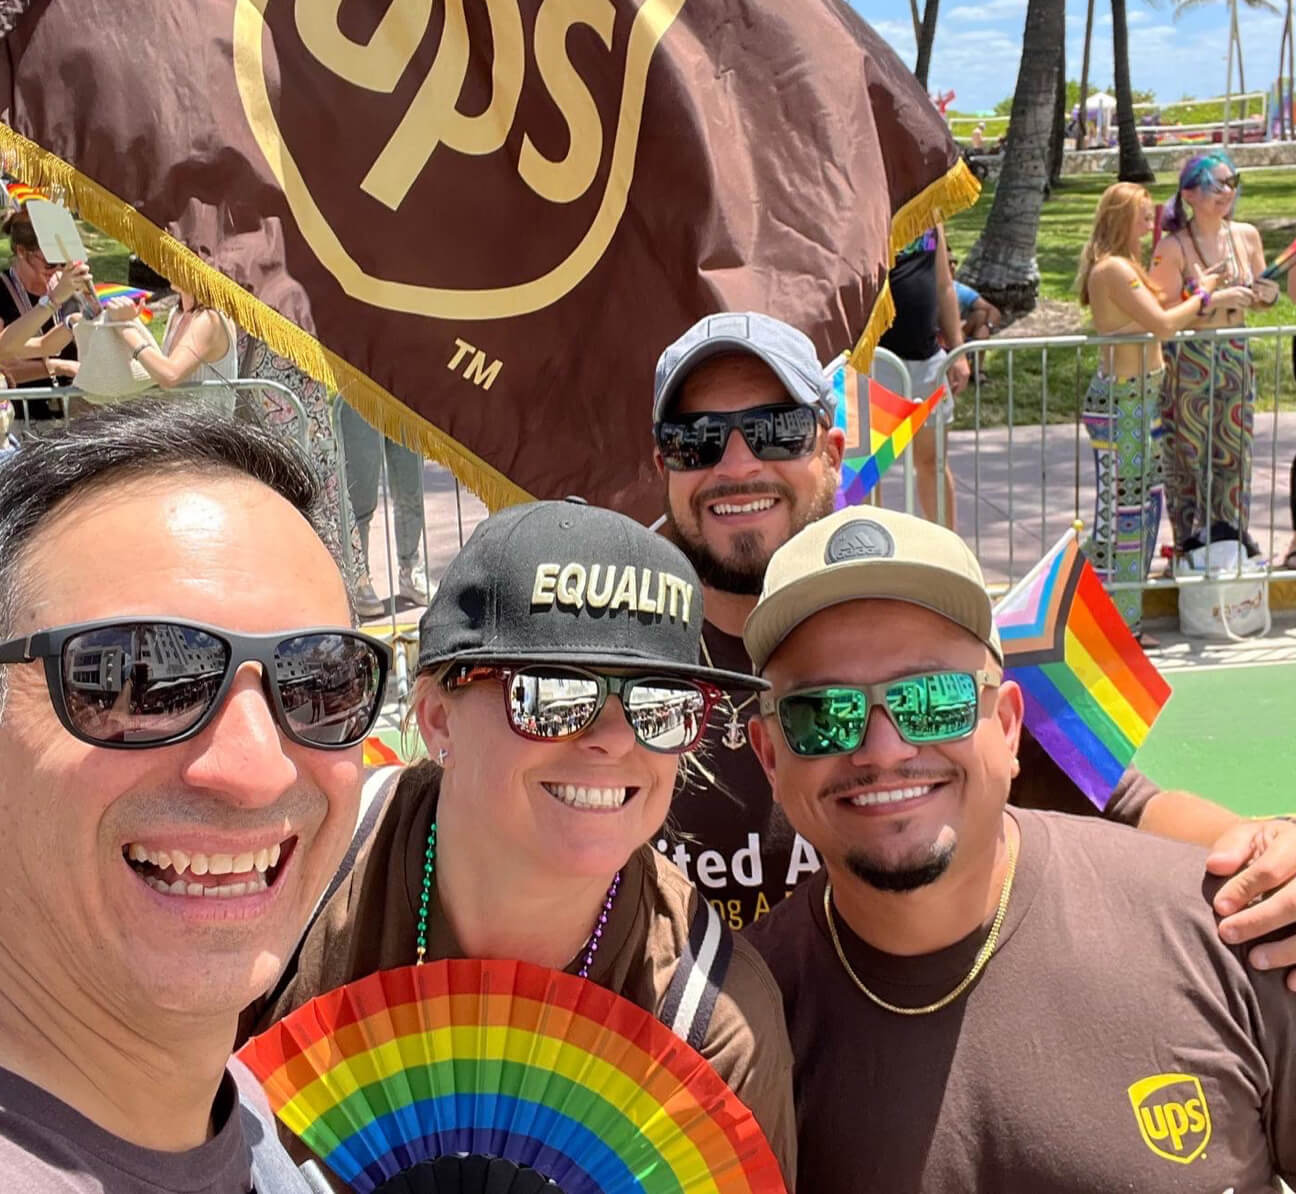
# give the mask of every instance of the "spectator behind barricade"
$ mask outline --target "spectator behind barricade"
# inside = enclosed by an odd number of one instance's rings
[[[987,339],[1002,327],[1003,318],[1001,311],[972,287],[958,280],[955,275],[959,261],[952,253],[949,257],[949,268],[959,308],[964,342]],[[969,358],[974,366],[979,358]]]
[[[196,300],[192,293],[176,288],[180,302],[169,314],[160,346],[138,321],[140,306],[126,298],[111,299],[106,305],[103,318],[106,325],[119,324],[118,330],[133,360],[141,366],[155,384],[165,389],[203,382],[230,383],[237,376],[237,328],[230,317]],[[236,401],[235,389],[228,384],[203,398],[226,414],[233,415]]]
[[[980,153],[984,151],[984,137],[985,127],[983,123],[978,123],[975,127],[971,136],[971,145],[973,152]]]
[[[1164,363],[1159,343],[1109,345],[1101,350],[1099,370],[1090,383],[1084,402],[1083,419],[1094,450],[1097,487],[1095,515],[1084,549],[1104,583],[1143,584],[1155,551],[1163,498],[1160,453],[1160,410]],[[1095,329],[1101,335],[1150,332],[1163,339],[1194,324],[1209,307],[1219,275],[1203,275],[1198,266],[1189,267],[1193,287],[1188,297],[1166,308],[1163,293],[1152,284],[1142,265],[1142,242],[1154,227],[1154,209],[1149,192],[1135,183],[1117,183],[1106,189],[1098,204],[1090,237],[1082,252],[1076,283],[1081,305],[1091,307]],[[1129,589],[1111,593],[1114,601],[1133,633],[1142,636],[1142,589]]]
[[[1183,556],[1211,540],[1240,539],[1252,556],[1260,551],[1248,532],[1256,386],[1250,343],[1242,338],[1188,339],[1167,345],[1162,410],[1165,432],[1163,450],[1168,511],[1177,552]],[[1241,328],[1249,308],[1271,306],[1279,296],[1278,284],[1260,277],[1265,265],[1263,245],[1256,227],[1232,219],[1242,179],[1227,153],[1216,151],[1190,158],[1181,171],[1178,189],[1163,211],[1163,236],[1153,257],[1150,279],[1169,298],[1191,294],[1195,268],[1220,275],[1219,287],[1193,326],[1200,328]]]
[[[346,403],[340,405],[339,420],[345,457],[348,495],[354,516],[360,545],[360,569],[354,591],[357,613],[366,618],[381,616],[387,609],[386,602],[378,597],[372,583],[369,544],[372,519],[376,510],[380,475],[385,457],[387,490],[391,498],[398,560],[397,594],[422,607],[430,603],[431,591],[425,568],[418,567],[424,523],[422,479],[424,459],[415,452],[383,435]]]
[[[34,310],[42,312],[37,325],[22,335],[23,342],[37,334],[47,319],[54,317],[57,325],[43,336],[33,352],[14,357],[5,369],[16,385],[48,387],[67,383],[76,376],[78,364],[76,347],[63,309],[72,297],[63,292],[56,304],[51,291],[61,279],[62,263],[50,263],[43,254],[30,218],[23,208],[9,213],[0,224],[0,231],[8,235],[12,257],[9,269],[0,274],[0,326],[7,327]]]
[[[19,447],[19,442],[12,430],[14,411],[12,403],[7,399],[0,399],[0,464],[15,454]]]
[[[938,489],[943,486],[945,524],[955,525],[954,477],[947,457],[942,477],[937,478],[938,443],[943,443],[954,413],[954,397],[965,388],[970,374],[967,358],[960,358],[945,372],[946,353],[963,343],[962,326],[943,227],[937,225],[901,250],[888,276],[896,313],[894,322],[878,343],[902,359],[910,379],[910,398],[916,403],[923,401],[944,381],[949,392],[913,439],[913,454],[919,501],[926,516],[935,522],[939,516]]]

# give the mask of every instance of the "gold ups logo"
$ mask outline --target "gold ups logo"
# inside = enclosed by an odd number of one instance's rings
[[[390,0],[365,4],[351,0],[235,0],[233,52],[236,82],[250,128],[284,193],[299,230],[320,262],[351,297],[382,308],[443,319],[478,320],[511,318],[545,308],[569,293],[603,257],[626,209],[639,144],[648,70],[658,45],[687,0]],[[439,192],[473,198],[472,166],[485,158],[507,166],[530,213],[546,221],[546,238],[561,246],[547,261],[497,248],[501,237],[528,232],[517,227],[481,229],[483,257],[495,241],[497,249],[481,285],[468,285],[462,257],[438,284],[410,279],[410,260],[449,255],[435,250],[464,244],[476,227],[443,227],[402,235],[385,232],[372,212],[418,215],[414,186],[430,171]],[[367,154],[367,171],[327,173],[328,156],[339,162],[345,149]],[[302,93],[320,106],[315,123],[303,111]],[[424,42],[436,42],[429,67]],[[266,45],[277,51],[267,71]],[[294,122],[280,120],[296,104]]]
[[[1211,1120],[1205,1096],[1199,1080],[1191,1075],[1170,1073],[1151,1076],[1130,1085],[1128,1092],[1143,1142],[1156,1154],[1169,1161],[1188,1164],[1202,1154],[1211,1136]]]

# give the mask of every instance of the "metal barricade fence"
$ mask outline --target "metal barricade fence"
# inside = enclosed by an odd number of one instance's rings
[[[261,393],[269,393],[292,408],[295,421],[295,434],[304,449],[309,447],[307,418],[301,402],[288,386],[271,380],[256,378],[234,378],[227,381],[217,380],[184,384],[170,388],[157,387],[133,394],[121,401],[147,397],[187,398],[224,397],[233,391],[235,395],[251,397]],[[45,387],[29,386],[0,390],[0,400],[12,401],[20,417],[14,427],[19,439],[42,420],[32,418],[30,408],[33,403],[56,404],[61,408],[50,420],[57,422],[66,419],[73,399],[79,399],[91,406],[106,404],[102,398],[87,394],[75,386]]]
[[[958,400],[957,429],[938,441],[937,474],[949,459],[958,477],[964,511],[970,503],[972,519],[961,518],[957,529],[971,543],[992,586],[1004,588],[1021,578],[1077,519],[1092,532],[1098,488],[1094,446],[1111,452],[1120,414],[1115,406],[1090,412],[1089,431],[1085,428],[1085,399],[1107,349],[1139,344],[1144,361],[1158,341],[1152,334],[1068,335],[971,341],[951,352],[944,368],[965,357],[972,363],[972,379]],[[1216,513],[1237,497],[1239,532],[1268,529],[1262,552],[1267,579],[1296,578],[1296,570],[1273,567],[1271,560],[1293,531],[1278,521],[1289,465],[1296,453],[1296,396],[1290,352],[1296,324],[1266,327],[1197,330],[1178,333],[1165,345],[1167,371],[1182,344],[1207,341],[1211,348],[1194,354],[1196,407],[1185,421],[1183,405],[1173,404],[1181,422],[1161,435],[1161,381],[1142,369],[1136,394],[1138,413],[1132,422],[1128,403],[1123,415],[1126,433],[1159,446],[1135,470],[1143,494],[1159,480],[1158,458],[1169,447],[1178,463],[1167,483],[1182,481],[1185,460],[1195,459],[1193,504],[1203,507],[1201,545],[1224,540]],[[1142,580],[1104,583],[1111,593],[1199,583],[1204,576],[1176,574],[1174,557],[1164,575],[1145,573]],[[1107,462],[1108,523],[1114,536],[1117,519],[1135,517],[1116,495],[1115,461]],[[1268,501],[1261,505],[1249,500],[1255,481]],[[1161,534],[1164,511],[1153,529],[1157,546],[1170,538]],[[1244,392],[1247,360],[1255,378],[1250,396]],[[1244,575],[1245,550],[1238,552],[1235,576]],[[1103,445],[1091,436],[1105,427],[1108,438]],[[948,525],[950,513],[940,501],[939,518]],[[1182,492],[1168,495],[1172,504],[1185,500]]]

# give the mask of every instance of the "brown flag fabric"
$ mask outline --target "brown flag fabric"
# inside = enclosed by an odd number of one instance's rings
[[[651,374],[658,352],[702,314],[727,308],[770,311],[809,332],[825,360],[848,348],[862,367],[892,315],[884,280],[893,252],[932,224],[975,201],[977,189],[940,117],[909,70],[843,0],[179,0],[160,4],[2,1],[9,29],[0,79],[9,114],[0,142],[24,182],[60,186],[85,217],[339,392],[375,423],[449,466],[490,504],[576,493],[651,521],[662,502],[650,462]]]

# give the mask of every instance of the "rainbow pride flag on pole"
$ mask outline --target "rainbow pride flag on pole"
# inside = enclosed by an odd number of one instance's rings
[[[110,299],[121,297],[127,298],[137,303],[148,300],[151,296],[150,291],[120,283],[106,282],[97,282],[94,287],[96,295],[101,303],[105,303]],[[152,310],[145,306],[141,308],[139,317],[144,324],[151,323],[153,316]]]
[[[1103,808],[1172,691],[1126,625],[1079,546],[1077,534],[1069,531],[997,605],[994,613],[1005,653],[1006,677],[1019,683],[1025,698],[1025,725],[1045,750],[1099,809]]]
[[[29,200],[34,198],[45,199],[49,196],[43,191],[22,182],[14,180],[2,184],[10,204],[15,208],[19,208]]]
[[[836,425],[844,430],[847,442],[835,508],[860,504],[877,484],[881,477],[909,446],[915,434],[943,398],[945,391],[943,385],[923,402],[915,403],[887,389],[871,378],[860,374],[843,362],[831,375],[837,399]],[[861,413],[867,411],[867,427],[863,426]],[[865,448],[865,431],[869,440]]]

